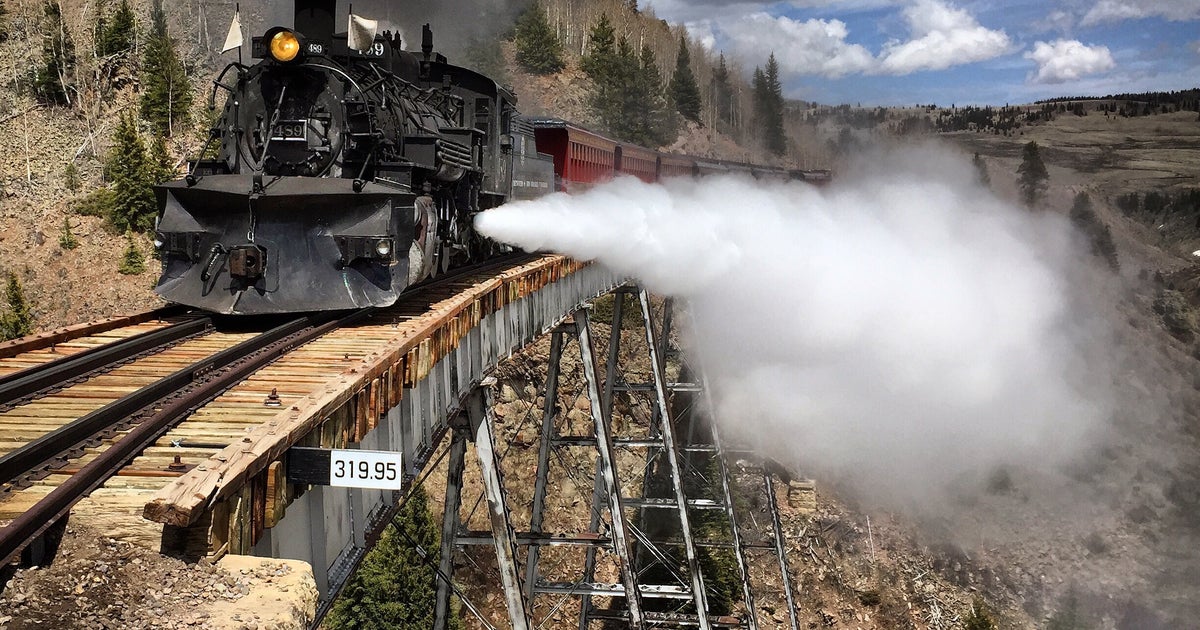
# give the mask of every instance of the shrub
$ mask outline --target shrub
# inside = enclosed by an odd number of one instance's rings
[[[1194,338],[1195,321],[1191,308],[1185,297],[1179,291],[1168,289],[1163,289],[1153,303],[1153,311],[1159,315],[1164,325],[1171,334],[1182,341],[1189,342]]]
[[[970,611],[963,619],[963,626],[964,630],[997,630],[997,625],[991,616],[990,611],[981,597],[976,596],[973,600]]]
[[[113,190],[107,187],[102,187],[75,201],[73,209],[76,214],[84,216],[92,216],[110,219],[116,206],[116,196]]]

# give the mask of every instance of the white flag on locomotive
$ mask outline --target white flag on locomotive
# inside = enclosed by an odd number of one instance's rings
[[[243,38],[240,20],[240,12],[235,12],[229,28],[228,33],[221,52],[223,53],[236,48],[240,48],[243,44]]]
[[[361,51],[367,51],[372,47],[378,28],[378,21],[364,18],[350,13],[347,35],[347,42],[350,49]]]

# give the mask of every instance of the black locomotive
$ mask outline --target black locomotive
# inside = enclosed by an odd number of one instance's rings
[[[229,94],[204,154],[216,147],[215,157],[194,162],[186,178],[156,188],[160,210],[156,232],[164,269],[156,291],[167,300],[221,313],[249,314],[333,310],[390,305],[406,287],[466,261],[492,256],[497,246],[473,233],[473,215],[513,198],[553,188],[553,163],[536,152],[532,127],[518,118],[515,95],[487,77],[450,63],[433,49],[432,31],[425,26],[420,53],[403,51],[398,36],[378,34],[364,51],[349,48],[346,34],[335,34],[334,0],[296,0],[295,28],[276,27],[253,39],[255,65],[229,64],[214,84],[211,106],[219,89]]]

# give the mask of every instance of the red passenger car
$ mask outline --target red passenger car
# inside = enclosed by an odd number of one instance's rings
[[[674,154],[659,153],[659,177],[664,179],[670,177],[678,177],[691,176],[695,175],[695,170],[696,160],[692,157]]]
[[[535,119],[530,121],[534,127],[538,151],[553,156],[558,190],[567,190],[580,185],[588,185],[607,181],[613,178],[616,172],[618,143],[609,139],[561,120],[553,119]]]
[[[623,144],[618,147],[617,160],[617,171],[624,174],[632,175],[648,183],[652,183],[658,180],[658,157],[656,152],[633,145]]]

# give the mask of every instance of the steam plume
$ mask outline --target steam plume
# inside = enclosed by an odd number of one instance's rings
[[[898,499],[916,499],[975,480],[1006,464],[1053,466],[1070,459],[1109,412],[1104,384],[1111,383],[1096,358],[1089,313],[1073,295],[1073,271],[1081,258],[1068,225],[1057,216],[1011,207],[975,185],[965,160],[929,149],[909,150],[858,166],[825,191],[800,183],[770,183],[735,177],[677,180],[654,186],[626,177],[575,196],[558,194],[480,214],[476,227],[488,236],[531,250],[551,250],[595,261],[639,279],[652,291],[687,298],[695,319],[689,345],[712,383],[720,420],[774,458],[813,473],[850,473],[853,479]]]

